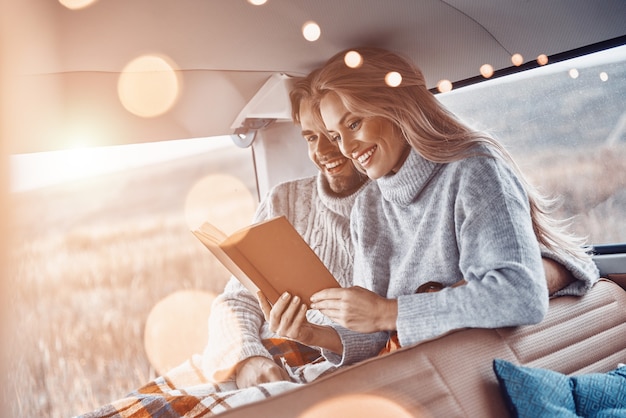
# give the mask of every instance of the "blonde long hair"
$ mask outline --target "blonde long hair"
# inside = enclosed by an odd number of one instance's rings
[[[314,71],[296,84],[291,95],[293,120],[299,123],[299,105],[302,100],[311,100],[319,116],[319,104],[324,95],[332,91],[338,95],[347,109],[358,115],[384,117],[397,126],[408,143],[424,158],[437,163],[446,163],[465,158],[476,153],[476,145],[484,144],[494,150],[498,156],[510,165],[517,174],[527,193],[534,232],[539,242],[552,251],[562,254],[566,253],[581,259],[589,258],[582,240],[567,231],[569,224],[552,216],[555,201],[542,195],[528,182],[507,150],[495,139],[486,133],[473,130],[458,119],[440,103],[428,89],[421,70],[409,60],[396,53],[380,48],[367,47],[345,50],[330,58],[324,66]],[[345,63],[346,52],[355,51],[360,55],[361,64],[353,69]],[[394,71],[401,75],[401,84],[396,87],[389,86],[385,81],[387,74]]]

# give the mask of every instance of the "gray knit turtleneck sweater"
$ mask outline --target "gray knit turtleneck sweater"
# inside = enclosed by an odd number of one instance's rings
[[[471,327],[492,328],[537,323],[543,318],[548,306],[548,294],[541,258],[542,252],[532,229],[527,196],[515,173],[499,159],[486,156],[476,156],[446,164],[438,164],[428,161],[413,151],[398,172],[371,183],[359,194],[351,215],[353,244],[355,248],[354,267],[354,284],[362,286],[388,298],[398,299],[397,333],[401,345],[406,346],[461,328]],[[340,364],[348,364],[376,355],[385,343],[389,333],[361,334],[336,326],[344,346],[343,359],[325,350],[327,358]],[[561,261],[578,279],[569,293],[584,293],[597,279],[597,270],[591,260],[580,262],[564,259],[546,251],[545,255]],[[415,294],[417,288],[426,282],[435,281],[449,286],[465,278],[468,284],[434,293]]]

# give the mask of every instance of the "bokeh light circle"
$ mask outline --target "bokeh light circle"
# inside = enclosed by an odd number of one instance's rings
[[[152,308],[147,318],[144,331],[144,348],[150,363],[161,376],[169,370],[181,364],[195,354],[202,353],[207,343],[208,335],[208,320],[212,303],[215,296],[208,292],[197,290],[183,290],[172,293],[161,300]]]
[[[494,72],[493,66],[489,64],[483,64],[480,68],[480,72],[483,77],[485,78],[489,78],[493,76]]]
[[[420,408],[414,408],[418,410],[409,411],[402,406],[390,399],[380,396],[368,394],[349,394],[334,397],[318,403],[304,411],[298,418],[325,418],[330,417],[353,418],[373,418],[386,417],[403,418],[430,417]]]
[[[361,54],[356,51],[349,51],[345,54],[344,59],[344,61],[346,65],[350,68],[359,68],[363,63],[363,59],[361,55]]]
[[[511,58],[511,63],[512,61],[513,65],[518,66],[522,65],[524,60],[522,55],[518,53],[514,53]]]
[[[537,63],[542,66],[546,65],[548,62],[548,56],[544,54],[542,54],[537,57]]]
[[[394,71],[387,73],[385,77],[385,82],[388,86],[393,87],[398,87],[402,82],[402,77],[400,73],[395,71]]]
[[[98,0],[59,0],[59,3],[67,8],[71,10],[77,10],[85,8],[91,5],[97,1]]]
[[[318,24],[312,21],[308,21],[303,25],[302,29],[302,33],[304,37],[307,41],[313,42],[318,40],[321,35],[321,29]]]
[[[257,204],[250,191],[242,181],[233,176],[225,174],[213,174],[203,178],[194,184],[187,194],[185,205],[185,215],[188,226],[191,230],[195,230],[204,222],[208,221],[227,234],[231,233],[248,225],[251,221]]]
[[[137,58],[126,65],[121,74],[118,81],[118,96],[123,106],[130,112],[138,116],[148,118],[158,116],[168,111],[175,103],[180,93],[181,83],[171,63],[166,58],[155,55],[145,55]]]
[[[445,80],[440,80],[437,84],[437,88],[439,92],[443,93],[451,91],[453,87],[452,83],[448,80],[443,79]]]

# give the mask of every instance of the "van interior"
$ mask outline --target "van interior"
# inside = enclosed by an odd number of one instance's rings
[[[548,316],[540,325],[495,330],[467,329],[352,366],[297,390],[227,412],[223,416],[303,416],[316,405],[336,396],[376,395],[394,401],[410,416],[504,416],[508,413],[490,364],[497,357],[566,374],[605,373],[626,361],[626,107],[626,1],[553,0],[548,2],[500,0],[338,0],[133,0],[4,1],[0,7],[1,201],[2,254],[3,338],[8,342],[3,365],[9,392],[2,416],[67,416],[82,413],[121,396],[162,372],[143,345],[150,309],[172,292],[197,288],[219,294],[228,276],[222,268],[207,285],[207,269],[221,269],[185,227],[164,215],[154,226],[145,220],[163,207],[183,207],[189,196],[170,186],[178,179],[183,188],[187,177],[213,173],[213,188],[237,167],[236,181],[223,188],[221,214],[246,207],[239,219],[221,218],[229,229],[246,225],[259,201],[278,183],[315,174],[298,127],[292,121],[288,94],[295,78],[306,75],[340,50],[360,46],[379,46],[404,54],[419,65],[433,94],[462,119],[499,137],[532,181],[560,197],[559,215],[571,218],[574,231],[587,237],[603,279],[587,296],[552,298]],[[15,190],[15,162],[79,150],[126,150],[139,145],[145,157],[155,144],[168,144],[171,156],[191,141],[202,142],[205,151],[152,164],[159,174],[127,170],[127,178],[81,180],[25,191]],[[137,267],[126,277],[116,278],[113,265],[140,251],[154,252],[160,231],[180,230],[183,238],[157,250],[204,259],[177,271],[158,261]],[[97,235],[86,235],[86,224],[109,217],[134,223],[137,234],[152,239],[131,238],[105,222],[97,223]],[[96,362],[88,359],[86,342],[118,348],[133,340],[136,348],[121,354],[109,348]],[[105,251],[112,241],[122,251],[103,262],[80,263],[87,252]],[[92,308],[106,303],[107,311],[83,311],[74,296]],[[163,269],[169,272],[170,282],[148,281]],[[241,186],[250,193],[242,200],[227,200]],[[63,280],[71,272],[79,277],[66,292]],[[47,166],[50,177],[71,161],[61,159],[61,166]],[[146,299],[144,307],[134,308],[133,292]],[[139,191],[148,189],[153,197],[140,200]],[[49,227],[55,238],[39,240]],[[77,325],[65,331],[56,320]],[[133,324],[126,333],[119,327],[126,321]],[[96,287],[86,277],[102,277]],[[108,370],[125,367],[125,374]]]

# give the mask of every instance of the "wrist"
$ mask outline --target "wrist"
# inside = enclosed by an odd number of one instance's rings
[[[398,313],[398,299],[383,299],[383,303],[381,305],[381,311],[378,316],[379,320],[377,326],[380,331],[393,331],[397,329],[396,325]]]
[[[336,330],[329,326],[319,325],[315,324],[311,324],[312,335],[314,338],[307,345],[315,346],[320,348],[327,349],[336,353],[342,353],[343,349],[343,344]]]

